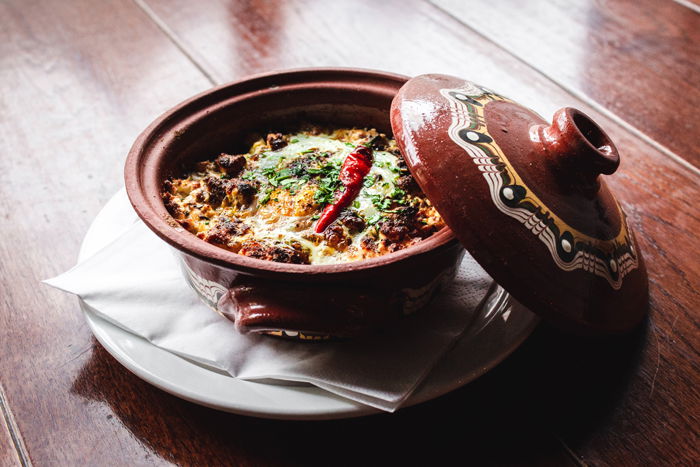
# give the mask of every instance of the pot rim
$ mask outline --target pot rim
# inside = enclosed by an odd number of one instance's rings
[[[173,127],[198,117],[217,106],[229,105],[244,100],[265,90],[282,90],[286,87],[297,88],[319,82],[343,84],[369,91],[373,83],[376,88],[381,82],[403,84],[410,78],[405,76],[381,71],[358,68],[321,67],[288,69],[251,75],[206,90],[174,106],[159,116],[136,139],[127,156],[124,172],[126,189],[130,202],[140,218],[156,235],[178,250],[196,258],[225,268],[258,275],[316,276],[346,274],[375,269],[394,264],[410,257],[427,254],[437,249],[448,248],[458,241],[448,226],[413,246],[391,253],[368,259],[334,264],[312,265],[288,264],[253,258],[235,253],[201,240],[179,225],[170,215],[163,204],[159,186],[144,186],[143,179],[154,174],[158,167],[157,162],[163,157],[162,148],[174,134]]]

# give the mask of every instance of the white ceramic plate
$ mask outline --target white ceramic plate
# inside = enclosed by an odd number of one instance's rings
[[[353,417],[378,413],[380,410],[345,399],[313,386],[272,384],[244,381],[200,366],[157,347],[144,339],[129,333],[96,316],[85,303],[81,302],[87,321],[96,338],[115,359],[140,378],[169,393],[198,404],[233,413],[258,417],[284,419],[332,419]],[[495,366],[519,346],[539,322],[536,316],[516,302],[511,301],[509,306],[499,308],[498,313],[481,317],[473,326],[472,332],[468,332],[445,357],[408,401],[406,405],[414,405],[442,395],[474,380]],[[84,240],[80,254],[80,259],[88,257],[118,237],[136,218],[128,203],[123,190],[112,198],[95,219]]]

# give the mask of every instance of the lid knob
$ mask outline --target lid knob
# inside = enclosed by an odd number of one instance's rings
[[[541,143],[546,154],[555,168],[562,172],[562,177],[576,186],[589,190],[597,191],[598,185],[597,178],[599,174],[609,175],[615,172],[620,162],[619,154],[615,146],[605,132],[584,113],[576,109],[567,107],[558,110],[554,115],[552,125],[548,126],[538,125],[532,129],[536,131],[532,136],[535,141]]]

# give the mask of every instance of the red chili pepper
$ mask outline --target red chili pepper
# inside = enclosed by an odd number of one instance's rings
[[[343,192],[336,196],[336,200],[325,207],[315,227],[315,232],[320,233],[338,217],[342,211],[352,202],[359,192],[362,186],[364,178],[369,172],[373,161],[373,153],[371,149],[365,146],[359,145],[345,159],[341,167],[339,174],[339,179],[345,188]]]

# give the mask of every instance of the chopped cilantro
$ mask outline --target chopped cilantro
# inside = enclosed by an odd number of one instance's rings
[[[374,225],[378,223],[381,220],[382,216],[382,215],[378,213],[376,214],[367,220],[367,223],[370,225]]]
[[[377,209],[381,211],[385,211],[391,206],[392,200],[391,198],[386,198],[379,194],[372,194],[368,196],[373,204]]]
[[[375,175],[369,175],[364,179],[363,183],[363,187],[367,188],[373,186],[376,182],[378,177]]]
[[[391,193],[390,197],[394,199],[402,199],[406,196],[406,192],[403,190],[399,188],[395,188],[393,192]]]
[[[314,195],[314,201],[321,205],[331,204],[334,200],[335,196],[335,190],[332,185],[324,183],[319,185],[318,189]]]
[[[319,175],[328,176],[335,172],[339,173],[339,166],[332,164],[327,164],[317,168],[307,168],[306,173],[313,175]]]
[[[262,170],[262,174],[268,179],[268,183],[275,187],[279,186],[280,182],[281,182],[292,177],[292,172],[288,169],[283,169],[278,171],[276,168],[268,168]]]
[[[269,200],[274,189],[270,188],[268,189],[267,189],[263,196],[259,199],[259,203],[262,204],[266,204]]]
[[[329,204],[334,201],[336,190],[340,188],[341,184],[339,177],[340,166],[333,164],[328,164],[318,169],[318,173],[307,170],[308,173],[316,174],[320,176],[318,180],[318,188],[314,196],[314,201],[322,205]]]

